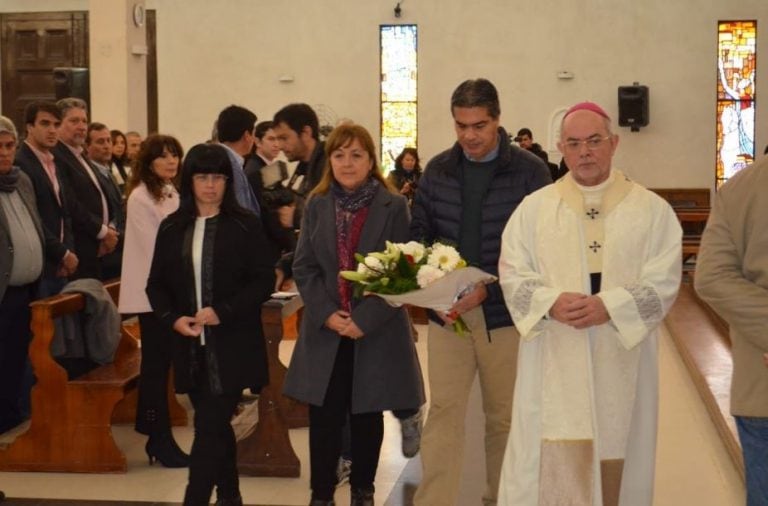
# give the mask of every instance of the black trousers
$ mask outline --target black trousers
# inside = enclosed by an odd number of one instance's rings
[[[32,299],[32,284],[19,287],[8,286],[0,303],[0,433],[10,429],[21,423],[22,419],[19,405],[21,392],[21,386],[27,361],[28,349],[31,338],[30,322],[31,316],[29,304]]]
[[[381,412],[351,414],[351,403],[354,360],[354,340],[342,339],[336,358],[323,405],[309,407],[310,425],[310,459],[312,499],[332,500],[337,481],[336,470],[338,460],[341,450],[343,429],[348,415],[350,424],[352,468],[350,482],[352,489],[366,489],[373,488],[383,437],[383,418]]]
[[[238,474],[236,464],[236,441],[231,421],[241,397],[241,392],[218,394],[211,393],[205,371],[197,382],[199,389],[188,393],[195,411],[194,418],[194,429],[195,433],[190,456],[189,478],[184,501],[184,506],[208,506],[214,485],[217,489],[218,499],[232,499],[240,497]],[[200,360],[204,361],[204,354],[200,354]],[[208,367],[202,367],[204,372]]]
[[[135,430],[140,433],[148,435],[169,431],[170,427],[167,386],[172,360],[174,335],[156,317],[153,312],[138,314],[141,331],[141,366],[139,384]]]

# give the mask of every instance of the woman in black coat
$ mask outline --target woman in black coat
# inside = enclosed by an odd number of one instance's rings
[[[195,409],[194,422],[195,436],[191,451],[189,479],[184,500],[184,505],[208,505],[214,484],[217,488],[217,505],[242,505],[236,466],[236,441],[230,422],[245,387],[256,393],[268,382],[266,350],[260,316],[260,305],[268,299],[274,285],[274,273],[259,218],[237,205],[232,185],[232,170],[226,151],[219,145],[200,144],[191,149],[183,164],[180,209],[164,220],[160,226],[146,292],[156,316],[175,332],[174,366],[177,393],[188,393]]]

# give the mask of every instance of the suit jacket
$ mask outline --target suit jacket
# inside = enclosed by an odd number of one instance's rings
[[[731,413],[736,416],[768,417],[768,371],[763,362],[763,354],[768,352],[768,333],[765,328],[768,317],[768,195],[765,191],[768,186],[768,156],[739,172],[718,190],[701,243],[694,280],[696,291],[729,325],[733,366],[731,389]]]
[[[3,209],[0,205],[0,301],[2,301],[8,286],[12,264],[13,264],[14,250],[11,240],[8,221]],[[46,247],[44,232],[38,215],[33,186],[30,180],[22,170],[19,175],[17,190],[29,213],[34,223],[43,248]]]
[[[102,218],[102,202],[100,194],[86,170],[67,146],[60,142],[52,149],[65,196],[67,209],[71,217],[74,239],[75,251],[79,259],[79,266],[73,278],[101,278],[100,264],[97,256],[100,240],[97,236],[100,232],[103,223]],[[94,166],[88,166],[95,176],[109,205],[109,183]],[[114,211],[109,208],[110,222]]]
[[[22,142],[16,156],[15,163],[29,178],[33,186],[39,215],[46,238],[46,242],[50,245],[46,250],[46,260],[44,276],[54,276],[68,248],[74,252],[74,244],[70,217],[66,209],[65,195],[60,186],[58,200],[53,186],[45,169],[36,155],[26,143]],[[57,178],[61,182],[61,178],[57,173]]]
[[[285,393],[293,398],[318,406],[323,404],[340,341],[344,338],[324,325],[328,317],[341,307],[338,286],[339,263],[337,253],[337,234],[334,197],[329,193],[314,196],[307,202],[293,267],[294,277],[305,304],[300,331],[285,382]],[[352,318],[365,335],[355,342],[351,409],[353,414],[398,409],[418,408],[425,402],[421,372],[411,332],[411,325],[405,309],[392,307],[379,297],[368,296],[353,301]],[[364,254],[385,249],[385,241],[408,242],[409,214],[405,198],[391,193],[382,186],[374,197],[361,233],[357,251]]]
[[[206,327],[206,340],[207,376],[214,393],[233,393],[249,388],[256,393],[268,382],[267,356],[261,321],[261,305],[270,297],[275,281],[274,268],[264,246],[266,240],[257,217],[251,213],[234,216],[222,213],[206,224],[206,241],[212,236],[212,243],[203,243],[203,275],[201,300],[209,300],[221,323],[215,326]],[[194,316],[197,309],[194,272],[192,261],[192,239],[195,222],[180,210],[166,218],[159,226],[146,291],[155,314],[170,330],[180,316]],[[198,340],[182,336],[171,330],[175,337],[174,354],[174,373],[177,392],[184,393],[198,388],[201,349]]]

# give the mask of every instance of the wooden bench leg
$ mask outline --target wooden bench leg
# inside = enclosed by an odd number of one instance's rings
[[[238,440],[237,455],[238,469],[240,473],[252,476],[300,477],[300,462],[292,447],[289,436],[287,413],[293,413],[294,426],[301,426],[302,407],[291,407],[290,403],[299,404],[284,397],[282,391],[286,370],[279,358],[279,345],[282,338],[283,326],[282,305],[262,307],[262,322],[266,341],[270,383],[260,392],[258,404],[258,421],[253,431]],[[285,402],[291,408],[283,411]],[[303,408],[307,414],[307,408]]]
[[[269,387],[265,387],[260,394],[258,408],[259,412],[257,425],[253,431],[238,441],[237,446],[237,453],[238,471],[242,474],[251,476],[300,477],[300,462],[291,445],[287,424],[280,413],[277,401],[281,395]]]

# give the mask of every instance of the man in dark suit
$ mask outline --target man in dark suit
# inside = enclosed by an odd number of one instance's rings
[[[113,178],[111,171],[112,155],[112,142],[109,128],[103,123],[93,122],[88,126],[86,140],[87,159],[103,178],[105,192],[112,214],[112,220],[121,238],[125,232],[125,217],[122,193],[117,183]],[[120,277],[122,262],[123,241],[121,239],[113,252],[103,256],[100,260],[103,278],[108,279]]]
[[[88,162],[83,153],[88,124],[87,115],[87,105],[83,100],[75,98],[66,98],[58,101],[57,105],[61,113],[62,122],[58,130],[59,141],[52,151],[54,155],[67,202],[66,206],[71,217],[74,236],[75,251],[80,261],[79,266],[73,278],[101,278],[100,257],[113,251],[117,245],[119,236],[112,220],[113,212],[110,208],[107,189],[109,182]]]
[[[17,151],[15,163],[30,179],[34,188],[38,211],[46,237],[46,241],[51,245],[47,251],[43,274],[39,287],[38,296],[43,297],[58,294],[66,283],[68,277],[76,271],[79,261],[74,251],[74,244],[70,218],[66,211],[64,196],[51,149],[55,146],[58,140],[57,131],[61,122],[61,113],[54,102],[36,101],[26,105],[24,116],[26,131],[26,138]]]

